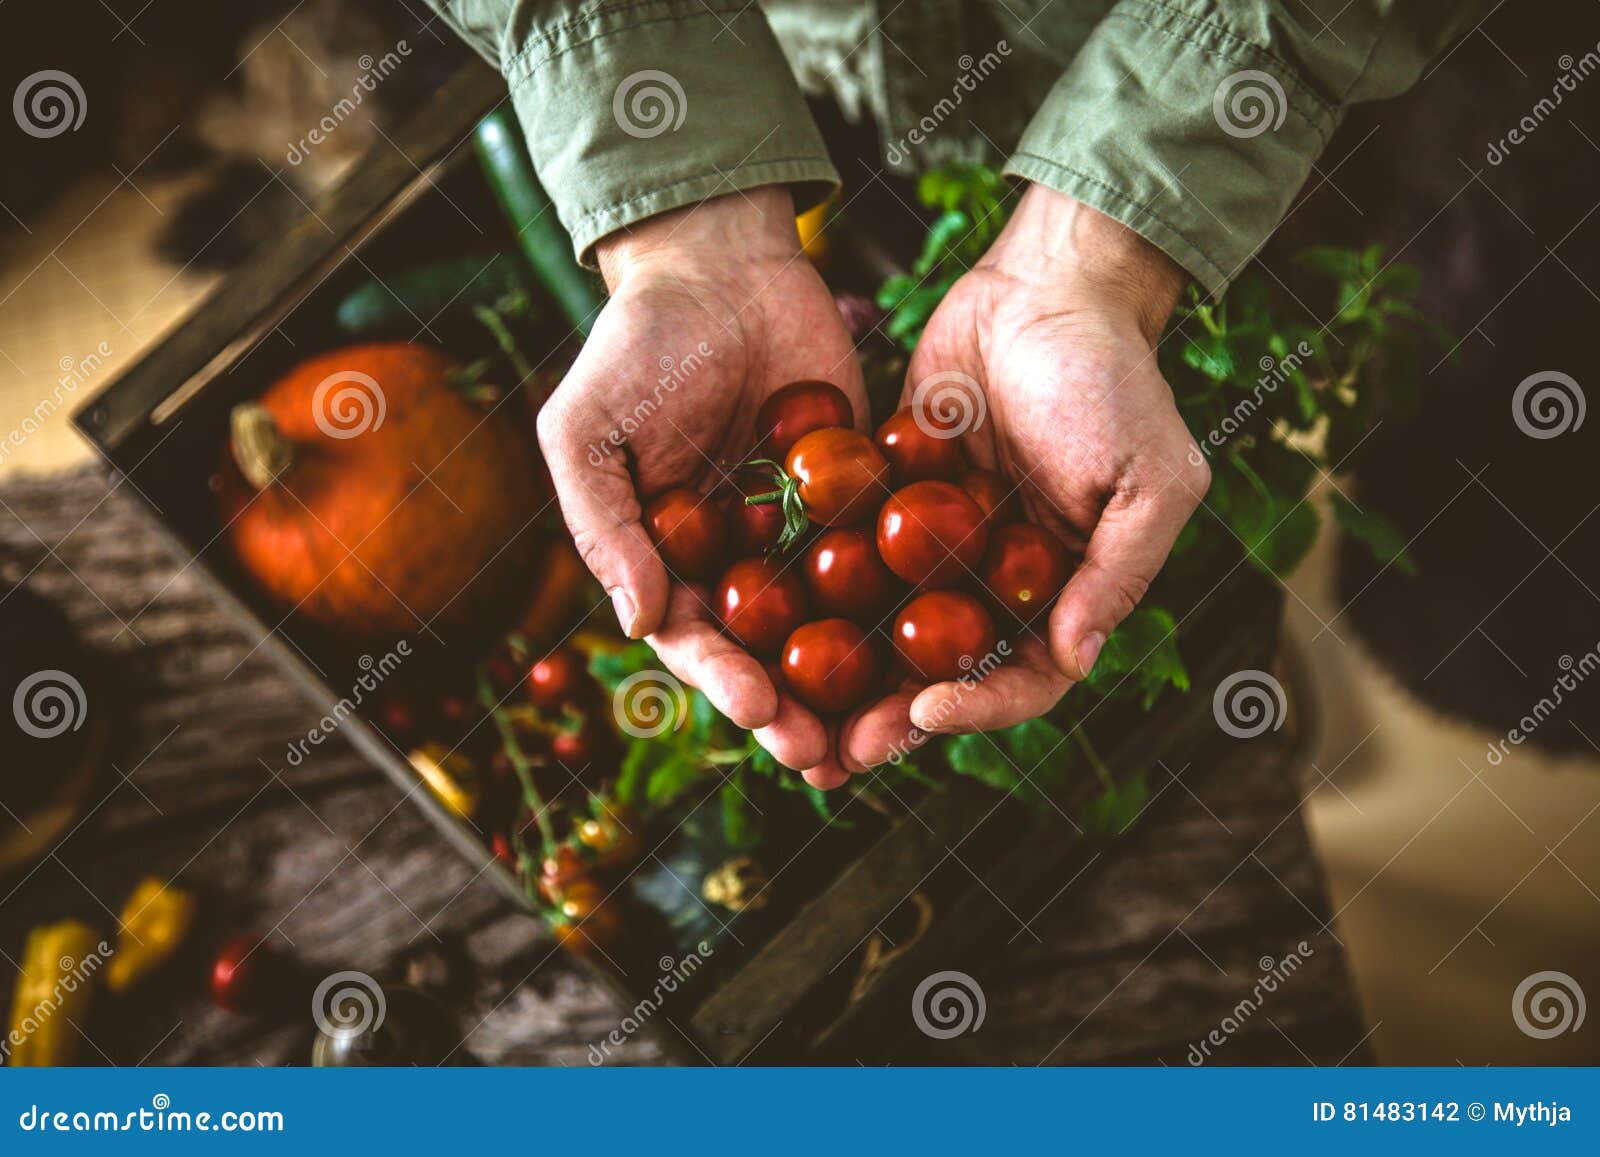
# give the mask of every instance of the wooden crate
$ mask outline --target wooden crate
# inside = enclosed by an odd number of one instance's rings
[[[953,957],[1005,914],[996,896],[1021,905],[1042,888],[1047,896],[1089,847],[1071,817],[1101,789],[1086,775],[1074,795],[1041,816],[957,776],[916,800],[891,800],[890,815],[866,814],[856,827],[822,832],[794,820],[773,904],[673,930],[647,927],[624,948],[633,982],[603,969],[626,1007],[650,994],[659,956],[678,958],[709,935],[712,963],[667,998],[664,1015],[646,1027],[684,1062],[796,1061],[849,1055],[850,1041],[882,1030],[874,1012],[925,972],[923,961]],[[498,76],[469,66],[314,211],[285,223],[280,240],[241,268],[185,323],[75,417],[79,426],[119,472],[140,471],[133,493],[148,509],[152,525],[223,607],[243,624],[321,710],[344,696],[338,646],[312,629],[286,623],[227,557],[205,495],[230,407],[258,391],[287,365],[316,351],[329,301],[391,251],[466,201],[484,206],[484,219],[497,219],[474,166],[469,134],[477,120],[506,97]],[[1241,566],[1184,627],[1200,687],[1242,667],[1267,667],[1275,647],[1282,592]],[[1086,725],[1115,775],[1128,776],[1216,737],[1208,697],[1171,695],[1148,717],[1109,705]],[[370,721],[356,715],[340,730],[423,809],[441,835],[517,904],[528,906],[521,886],[467,827],[418,784],[411,765]],[[696,808],[654,858],[664,869],[688,837],[693,813],[717,806],[714,794]],[[629,884],[641,901],[658,870]]]

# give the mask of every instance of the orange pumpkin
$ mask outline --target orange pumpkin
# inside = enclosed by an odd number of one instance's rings
[[[221,503],[234,551],[241,564],[274,599],[306,618],[359,636],[499,626],[525,600],[538,540],[529,525],[545,499],[531,442],[501,420],[469,404],[449,381],[454,362],[436,349],[404,342],[350,346],[306,360],[276,382],[255,402],[238,405],[232,413],[229,467],[222,472]]]

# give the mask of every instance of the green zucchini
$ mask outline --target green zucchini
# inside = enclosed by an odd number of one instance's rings
[[[596,278],[574,261],[571,239],[558,220],[550,199],[538,181],[519,126],[511,110],[503,105],[482,120],[475,131],[475,146],[484,173],[500,207],[515,232],[520,247],[534,273],[555,300],[570,323],[585,337],[605,299]]]
[[[366,336],[431,322],[444,311],[460,309],[468,311],[479,305],[491,306],[509,293],[520,292],[528,296],[528,278],[515,254],[502,253],[486,258],[480,254],[439,261],[412,267],[387,277],[365,281],[345,295],[336,308],[336,321],[342,331],[352,336]]]

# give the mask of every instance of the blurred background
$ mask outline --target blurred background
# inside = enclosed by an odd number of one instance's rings
[[[1600,995],[1600,679],[1581,683],[1550,706],[1559,677],[1600,646],[1600,496],[1594,483],[1596,422],[1581,422],[1583,392],[1596,386],[1593,347],[1600,325],[1600,93],[1600,7],[1563,6],[1536,19],[1514,6],[1498,8],[1401,101],[1356,112],[1345,124],[1265,260],[1304,244],[1381,242],[1422,270],[1422,304],[1451,332],[1452,356],[1426,359],[1421,416],[1381,425],[1341,469],[1339,484],[1391,513],[1421,571],[1409,579],[1327,532],[1288,588],[1285,661],[1303,675],[1313,732],[1301,783],[1304,815],[1375,1060],[1393,1064],[1600,1063],[1595,1019],[1547,1040],[1522,1032],[1511,1014],[1518,984],[1540,971],[1564,972],[1591,998]],[[236,267],[374,151],[392,150],[395,126],[469,57],[427,9],[397,1],[188,5],[107,0],[86,6],[11,0],[0,11],[0,89],[47,65],[81,79],[88,111],[79,129],[48,140],[8,131],[0,177],[0,432],[34,424],[0,459],[0,501],[25,481],[102,468],[67,418],[223,285]],[[404,38],[415,55],[300,165],[285,153],[347,90],[363,59]],[[1513,393],[1530,376],[1554,371],[1578,383],[1579,419],[1558,437],[1532,437],[1514,420]],[[1496,748],[1518,726],[1530,741]],[[40,417],[41,398],[64,399]]]

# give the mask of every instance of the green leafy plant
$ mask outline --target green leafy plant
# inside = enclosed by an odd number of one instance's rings
[[[708,799],[715,790],[722,810],[725,835],[734,846],[753,847],[761,840],[761,811],[752,801],[769,790],[801,793],[823,823],[848,823],[837,815],[828,793],[815,789],[785,769],[748,733],[733,725],[700,691],[684,687],[681,699],[662,705],[668,716],[652,721],[649,734],[629,738],[613,794],[620,803],[648,812],[667,810],[697,789]],[[590,671],[610,696],[628,677],[644,672],[660,672],[660,661],[648,645],[637,641],[618,651],[597,653],[591,658]],[[921,777],[914,762],[908,758],[879,774],[877,786],[896,790]],[[853,781],[849,790],[857,794],[873,789],[869,784]]]
[[[954,283],[983,256],[1009,216],[1003,202],[1007,183],[997,172],[983,165],[963,165],[929,171],[918,180],[918,196],[924,205],[938,211],[910,273],[891,276],[882,286],[877,297],[878,305],[891,313],[884,332],[908,351],[914,347],[927,321]]]

